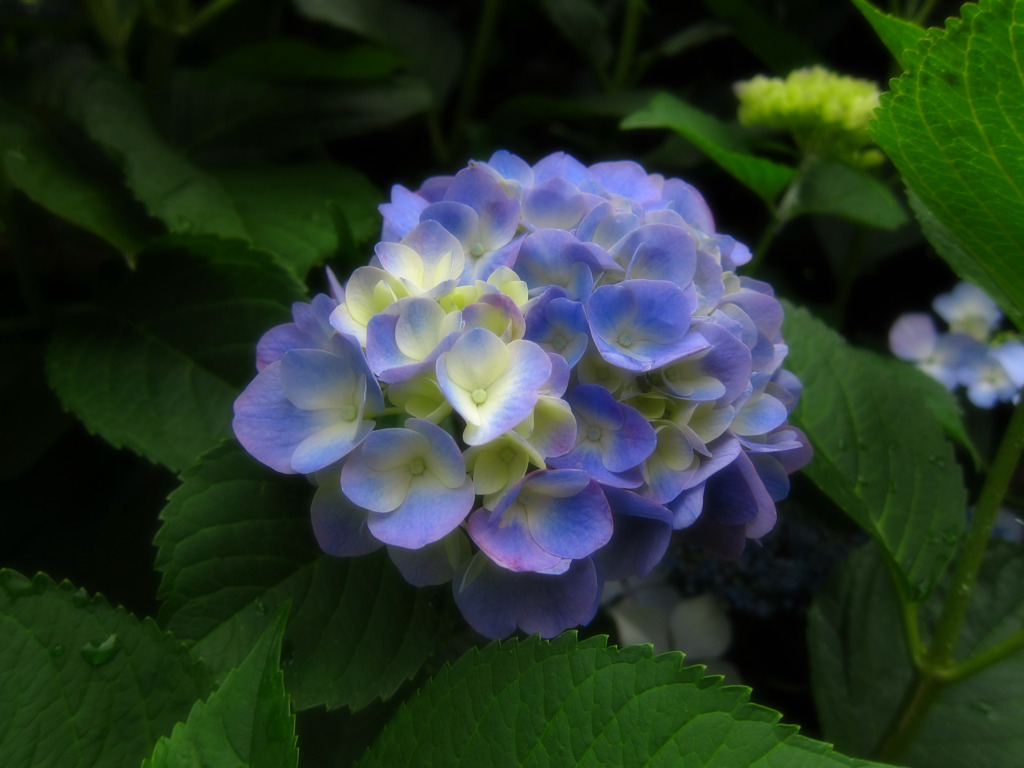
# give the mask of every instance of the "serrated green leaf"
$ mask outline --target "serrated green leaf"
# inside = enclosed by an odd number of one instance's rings
[[[793,421],[806,431],[816,454],[804,472],[882,546],[895,569],[901,574],[908,599],[920,600],[932,589],[954,552],[962,529],[966,508],[966,494],[951,444],[944,438],[937,419],[921,396],[919,376],[907,375],[873,353],[848,346],[842,338],[802,310],[787,305],[783,332],[790,350],[786,365],[803,381],[804,391]]]
[[[220,687],[204,702],[198,702],[189,714],[187,722],[176,725],[170,737],[162,737],[157,743],[151,758],[144,761],[142,768],[293,768],[298,764],[294,717],[291,713],[279,661],[283,634],[287,618],[287,606],[282,605],[254,646],[238,667],[229,673]]]
[[[288,321],[290,303],[304,298],[305,288],[266,255],[235,242],[208,238],[173,238],[161,241],[143,253],[138,270],[121,281],[107,298],[78,312],[60,317],[48,350],[47,367],[49,382],[67,410],[74,412],[87,428],[117,447],[123,446],[177,471],[190,465],[202,454],[231,435],[232,401],[254,373],[255,344],[261,334],[276,324]]]
[[[914,50],[918,45],[925,34],[925,30],[913,23],[882,12],[866,0],[851,0],[869,23],[881,41],[891,53],[900,66],[906,68],[906,52]]]
[[[808,626],[813,691],[824,734],[840,748],[853,754],[869,754],[878,746],[901,703],[912,673],[896,596],[876,548],[870,545],[854,553],[811,607]],[[1024,650],[1020,650],[975,675],[941,688],[919,733],[899,762],[914,767],[972,768],[983,765],[1016,765],[1024,762],[1024,732],[1019,727],[1024,714]],[[956,656],[961,660],[974,653],[992,648],[1024,625],[1024,553],[1019,546],[998,543],[984,563]],[[938,617],[943,596],[940,588],[921,609],[926,631]]]
[[[1024,209],[1024,74],[1019,63],[1024,54],[1024,37],[1020,33],[1024,8],[1011,0],[982,0],[980,5],[964,4],[962,19],[948,19],[945,30],[929,30],[918,49],[907,54],[908,72],[891,82],[891,92],[884,95],[872,128],[872,136],[896,165],[908,187],[947,232],[958,248],[935,247],[959,275],[987,291],[1019,328],[1024,329]]]
[[[390,46],[404,55],[410,71],[425,79],[434,95],[434,107],[440,106],[455,81],[462,58],[462,44],[455,30],[445,18],[431,9],[401,0],[293,0],[299,12],[311,19],[323,22],[364,36],[376,42]]]
[[[908,222],[903,208],[889,189],[865,171],[837,160],[820,159],[801,170],[798,176],[796,200],[789,216],[804,214],[818,214],[835,216],[872,227],[892,230]]]
[[[285,666],[288,689],[298,710],[316,706],[359,708],[378,698],[387,698],[426,661],[438,642],[441,618],[431,605],[431,591],[410,588],[381,553],[357,558],[336,558],[321,553],[312,537],[309,510],[312,489],[301,479],[275,476],[234,446],[224,446],[187,472],[162,513],[163,526],[156,536],[157,567],[163,574],[159,595],[164,602],[160,621],[194,644],[193,652],[207,660],[215,674],[222,675],[235,665],[267,623],[267,612],[288,599],[294,604],[286,638]]]
[[[173,233],[208,234],[231,238],[245,239],[248,234],[230,199],[214,178],[168,145],[156,130],[133,83],[112,70],[97,68],[84,84],[80,100],[81,118],[87,134],[122,165],[126,183],[139,201]]]
[[[328,163],[311,165],[243,168],[218,172],[218,178],[234,200],[256,247],[272,254],[298,277],[303,279],[311,268],[336,255],[347,237],[356,243],[364,243],[380,230],[380,217],[377,206],[382,201],[379,192],[365,176],[349,168]]]
[[[86,169],[58,143],[43,125],[0,103],[0,157],[3,171],[12,184],[34,201],[56,215],[104,239],[124,254],[131,257],[138,253],[153,232],[153,227],[124,190],[113,187]]]
[[[844,766],[869,765],[832,752],[829,746],[796,735],[796,727],[779,724],[780,714],[749,703],[749,688],[722,685],[721,678],[703,677],[701,667],[684,668],[681,653],[654,655],[650,646],[607,648],[603,637],[578,642],[574,633],[566,633],[549,642],[532,637],[522,642],[513,640],[471,650],[424,685],[398,713],[360,763],[361,768],[432,765],[543,766],[594,766],[629,765],[691,767]]]
[[[769,207],[796,174],[791,168],[749,153],[735,130],[669,94],[664,92],[656,95],[646,109],[628,116],[621,123],[622,129],[647,128],[668,128],[677,132],[696,146],[735,178],[764,200]]]
[[[100,595],[91,597],[66,581],[58,585],[42,573],[31,580],[9,569],[0,571],[0,763],[6,768],[95,768],[136,765],[150,753],[156,740],[187,714],[195,701],[209,693],[211,683],[206,669],[192,659],[182,645],[148,618],[140,622],[122,608],[113,609]]]
[[[299,39],[284,38],[261,41],[232,49],[211,64],[210,68],[234,74],[278,81],[334,81],[377,80],[393,73],[402,65],[402,59],[391,49],[379,46],[361,45],[340,49],[320,47]]]

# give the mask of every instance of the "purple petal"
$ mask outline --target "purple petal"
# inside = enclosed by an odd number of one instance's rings
[[[475,630],[489,638],[503,638],[513,633],[517,626],[526,633],[537,633],[546,638],[553,637],[570,628],[588,623],[596,613],[600,594],[600,584],[591,558],[574,562],[566,574],[550,575],[527,572],[517,573],[503,569],[493,563],[482,553],[478,553],[453,582],[453,595],[462,615]]]
[[[336,478],[334,482],[324,483],[318,487],[311,506],[311,517],[314,534],[321,549],[328,554],[340,557],[355,557],[372,552],[381,546],[381,542],[372,536],[367,527],[367,511],[353,503],[342,494]]]
[[[629,578],[633,576],[646,577],[665,555],[671,538],[673,515],[667,508],[631,492],[615,488],[605,488],[604,492],[611,508],[614,520],[614,534],[611,541],[595,556],[606,580]]]

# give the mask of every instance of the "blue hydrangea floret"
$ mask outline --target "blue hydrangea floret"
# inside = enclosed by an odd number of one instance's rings
[[[257,347],[257,375],[235,402],[234,432],[248,452],[278,472],[307,474],[318,487],[312,506],[312,527],[324,552],[353,557],[384,547],[403,577],[418,587],[451,582],[455,602],[470,625],[488,637],[504,637],[518,630],[550,637],[593,618],[605,581],[647,576],[661,561],[675,535],[731,559],[774,527],[777,502],[788,494],[788,476],[811,460],[809,442],[787,419],[802,390],[798,379],[781,367],[788,350],[780,334],[783,312],[769,285],[736,274],[751,254],[740,242],[716,232],[711,212],[698,191],[680,179],[666,179],[628,161],[585,165],[565,153],[554,153],[533,165],[504,150],[451,176],[430,178],[416,191],[396,185],[381,211],[385,223],[373,257],[341,286],[331,275],[331,292],[293,306],[293,321],[269,330]]]

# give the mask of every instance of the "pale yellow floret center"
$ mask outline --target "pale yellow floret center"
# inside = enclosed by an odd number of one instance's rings
[[[472,391],[471,396],[474,403],[478,404],[482,404],[486,401],[487,397],[487,391],[481,388],[477,388]]]
[[[410,474],[414,476],[420,476],[425,470],[425,465],[423,460],[417,457],[411,460],[408,466]]]

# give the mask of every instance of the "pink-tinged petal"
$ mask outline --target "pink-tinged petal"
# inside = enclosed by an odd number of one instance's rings
[[[458,527],[472,508],[475,497],[471,480],[466,476],[461,488],[450,488],[427,471],[412,479],[405,499],[399,507],[385,514],[371,514],[368,521],[368,528],[375,537],[390,545],[411,549],[418,549],[430,543],[438,541]]]
[[[380,547],[381,543],[371,535],[367,527],[367,511],[353,503],[342,494],[336,475],[333,482],[326,482],[318,487],[311,506],[311,517],[314,534],[320,547],[325,553],[339,557],[354,557],[369,553]]]
[[[481,508],[472,513],[467,522],[467,531],[477,546],[501,567],[518,572],[529,571],[552,574],[564,573],[569,568],[570,559],[552,554],[540,547],[530,535],[526,508],[514,501],[511,505],[496,508],[494,512]],[[508,495],[518,492],[514,488]]]

